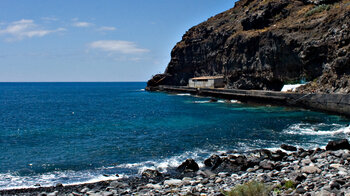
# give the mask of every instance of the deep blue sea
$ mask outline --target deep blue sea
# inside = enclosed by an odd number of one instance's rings
[[[121,176],[136,175],[146,168],[153,168],[163,171],[178,165],[187,158],[193,158],[200,162],[211,154],[231,150],[246,151],[258,148],[278,148],[282,142],[307,148],[322,147],[331,139],[347,138],[350,131],[349,120],[338,116],[304,110],[270,106],[257,106],[242,104],[232,99],[228,104],[223,99],[216,103],[210,103],[206,97],[195,97],[184,94],[151,93],[144,91],[146,83],[0,83],[0,189],[31,187],[38,183],[44,186],[55,185],[56,183],[71,184],[116,178],[115,173]]]

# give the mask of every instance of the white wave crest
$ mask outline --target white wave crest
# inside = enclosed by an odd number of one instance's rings
[[[289,134],[304,135],[333,135],[346,134],[350,134],[350,126],[346,126],[337,124],[332,124],[332,126],[330,129],[326,130],[324,130],[324,127],[328,126],[327,124],[321,123],[314,125],[306,123],[297,123],[299,124],[294,124],[290,126],[282,132]]]
[[[40,184],[41,187],[47,187],[56,185],[57,183],[61,183],[64,185],[73,185],[87,183],[93,183],[101,181],[114,180],[125,177],[125,175],[118,175],[120,176],[112,175],[104,175],[97,171],[88,171],[57,171],[43,174],[39,174],[31,176],[19,176],[15,174],[9,173],[4,173],[0,174],[0,190],[14,189],[29,188],[34,188],[36,184]]]
[[[175,95],[182,96],[191,96],[191,94],[189,93],[179,93],[181,94],[177,94]]]
[[[137,169],[139,176],[144,171],[147,169],[152,169],[157,170],[161,172],[167,172],[169,168],[173,168],[178,167],[181,163],[187,159],[191,158],[195,160],[198,164],[200,168],[204,166],[203,161],[203,157],[205,157],[211,154],[212,152],[207,151],[199,149],[198,150],[192,151],[187,151],[180,155],[171,157],[166,159],[153,161],[147,161],[138,163],[134,163],[122,164],[115,167],[120,168],[128,168]]]
[[[208,100],[204,101],[194,101],[194,103],[200,103],[198,104],[203,103],[210,103],[210,101]]]

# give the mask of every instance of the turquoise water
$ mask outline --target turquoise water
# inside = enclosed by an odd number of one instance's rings
[[[331,139],[340,138],[347,138],[349,120],[338,116],[298,109],[246,105],[235,101],[226,104],[222,99],[215,103],[208,103],[209,98],[194,97],[183,94],[150,93],[143,90],[146,83],[0,83],[0,189],[19,187],[31,187],[38,183],[45,187],[59,182],[68,184],[116,178],[114,174],[127,175],[136,175],[145,168],[153,168],[165,171],[170,167],[176,166],[187,158],[193,157],[199,162],[212,153],[230,150],[245,151],[258,148],[277,148],[282,142],[307,148],[323,146]]]

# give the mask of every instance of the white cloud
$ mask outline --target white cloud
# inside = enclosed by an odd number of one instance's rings
[[[98,49],[109,52],[113,52],[125,54],[137,54],[146,53],[150,51],[148,49],[140,48],[133,42],[117,40],[99,40],[101,41],[96,41],[89,44],[89,47],[94,49]]]
[[[92,23],[84,22],[76,22],[72,24],[74,25],[72,26],[79,27],[89,27],[94,25]]]
[[[114,27],[107,26],[103,26],[97,29],[99,31],[114,31],[117,29]]]
[[[10,23],[5,29],[0,29],[0,35],[9,35],[12,37],[7,39],[9,41],[21,40],[25,38],[40,37],[42,37],[49,34],[62,31],[63,31],[67,30],[63,28],[58,28],[53,30],[49,30],[41,28],[36,24],[35,24],[33,20],[23,19],[21,20]]]

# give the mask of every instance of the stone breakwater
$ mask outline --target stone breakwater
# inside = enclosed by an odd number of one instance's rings
[[[146,90],[151,91],[156,91],[174,93],[189,93],[195,95],[213,97],[227,99],[235,99],[243,102],[247,102],[280,105],[285,106],[305,108],[323,112],[326,112],[345,116],[350,118],[350,95],[346,94],[330,94],[308,93],[283,92],[277,91],[253,90],[227,89],[197,88],[193,88],[185,86],[158,86],[156,87],[147,87]]]
[[[54,187],[44,187],[33,189],[6,190],[0,191],[0,195],[48,195],[52,196],[57,195],[133,195],[223,195],[224,191],[229,191],[237,185],[252,181],[258,181],[264,183],[271,190],[269,195],[350,195],[350,145],[346,139],[342,140],[330,141],[325,149],[318,148],[311,150],[306,150],[287,145],[281,145],[281,149],[274,151],[263,149],[243,153],[229,152],[218,155],[213,155],[204,161],[205,167],[199,168],[197,163],[193,159],[188,159],[170,173],[161,173],[155,170],[145,170],[140,177],[119,179],[115,181],[107,181],[89,184],[85,184],[70,186],[64,186],[60,184]]]

